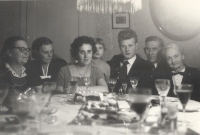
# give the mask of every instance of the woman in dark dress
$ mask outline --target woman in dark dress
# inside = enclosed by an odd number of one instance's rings
[[[27,74],[25,72],[26,68],[23,65],[28,62],[30,47],[29,49],[26,42],[23,38],[15,36],[16,37],[11,37],[6,40],[0,53],[1,59],[3,62],[3,63],[0,67],[0,82],[2,83],[6,83],[10,86],[9,89],[8,95],[6,98],[3,104],[9,108],[11,100],[13,97],[10,95],[18,95],[15,93],[19,93],[24,91],[28,89],[27,81],[26,76],[27,78]]]
[[[53,42],[49,39],[46,37],[40,37],[36,39],[35,39],[32,44],[32,57],[36,60],[31,61],[26,65],[28,77],[28,84],[31,86],[39,86],[43,84],[45,82],[55,82],[56,78],[57,75],[61,67],[67,65],[67,62],[62,59],[52,59],[54,52],[53,46]]]

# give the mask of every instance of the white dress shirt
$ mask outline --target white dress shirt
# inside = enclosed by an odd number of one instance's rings
[[[174,86],[175,85],[180,85],[182,82],[183,76],[179,74],[175,75],[173,75],[172,78]],[[185,72],[185,68],[180,71],[181,72]],[[172,70],[172,72],[173,72],[173,71]],[[174,71],[174,73],[175,73],[175,72]]]
[[[127,74],[128,74],[132,66],[136,59],[136,54],[135,56],[128,60],[126,60],[130,63],[128,64],[127,65]],[[124,65],[122,64],[124,63],[120,63],[120,66]]]

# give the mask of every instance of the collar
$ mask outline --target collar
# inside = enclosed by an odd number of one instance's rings
[[[136,54],[135,56],[128,60],[127,60],[131,66],[132,66],[136,59]],[[125,59],[124,61],[126,61]],[[122,64],[123,64],[123,63],[122,62]]]
[[[178,72],[185,72],[186,67],[184,68],[180,71]],[[174,71],[172,71],[172,73],[177,73]]]
[[[10,71],[11,71],[12,75],[18,78],[21,78],[26,76],[27,74],[25,72],[26,69],[23,65],[21,71],[21,76],[18,75],[12,68],[8,63],[5,63],[6,68]]]
[[[158,63],[155,63],[153,64],[156,69],[158,64]]]

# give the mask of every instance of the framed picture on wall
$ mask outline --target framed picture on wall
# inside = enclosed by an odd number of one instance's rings
[[[114,29],[129,28],[130,26],[130,14],[127,12],[123,13],[113,13],[112,16],[112,28]]]

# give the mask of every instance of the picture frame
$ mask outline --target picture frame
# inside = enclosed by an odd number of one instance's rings
[[[115,29],[130,28],[130,16],[129,12],[124,12],[126,13],[113,13],[112,16],[112,28]]]

